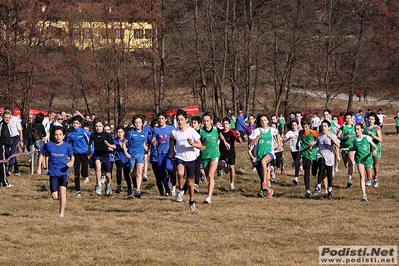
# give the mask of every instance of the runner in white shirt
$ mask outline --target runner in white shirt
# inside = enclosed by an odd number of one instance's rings
[[[171,159],[175,159],[176,170],[178,179],[179,189],[176,199],[177,202],[182,202],[184,194],[183,183],[184,172],[186,171],[186,181],[190,198],[189,204],[191,212],[196,209],[194,199],[194,187],[195,167],[195,163],[197,156],[195,147],[201,150],[205,148],[201,143],[200,136],[196,130],[189,126],[187,113],[183,110],[179,109],[176,114],[178,128],[172,130],[169,141],[170,145],[170,149],[169,156]]]
[[[300,156],[298,148],[297,150],[298,135],[299,131],[298,127],[298,123],[295,119],[289,123],[288,128],[292,129],[286,133],[283,143],[289,141],[291,154],[293,161],[293,167],[295,170],[295,176],[293,180],[293,184],[297,185],[299,181],[298,176],[299,176],[300,162]]]

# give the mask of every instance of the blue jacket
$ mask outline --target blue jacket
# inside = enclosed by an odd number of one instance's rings
[[[242,115],[238,115],[236,118],[236,129],[237,131],[241,131],[243,132],[245,130],[246,126],[244,120],[246,118]]]
[[[88,148],[89,138],[89,136],[88,132],[81,128],[77,128],[76,131],[73,127],[72,129],[67,136],[67,138],[66,142],[70,143],[73,149],[73,153],[76,154],[87,154]]]

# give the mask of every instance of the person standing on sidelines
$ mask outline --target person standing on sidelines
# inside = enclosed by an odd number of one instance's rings
[[[379,185],[379,181],[378,177],[379,173],[379,165],[381,157],[382,149],[381,142],[382,144],[382,129],[378,126],[380,121],[379,120],[378,115],[373,112],[371,112],[368,118],[369,122],[369,126],[364,128],[364,133],[372,138],[373,141],[377,148],[377,152],[376,155],[373,155],[373,162],[374,178],[373,185],[376,189]],[[366,186],[371,186],[371,179],[367,179],[366,182]]]
[[[23,130],[20,118],[16,116],[12,115],[10,120],[8,124],[11,140],[11,148],[10,155],[12,155],[18,152],[18,146],[22,147],[24,146],[23,139]],[[13,170],[16,176],[20,176],[19,166],[16,157],[14,157],[10,159],[7,175],[11,176]]]
[[[201,158],[205,172],[205,174],[208,180],[208,195],[204,202],[206,204],[211,204],[212,200],[212,195],[214,190],[215,182],[214,178],[216,169],[217,169],[220,155],[219,146],[219,139],[224,142],[227,148],[230,148],[228,143],[225,140],[221,132],[221,130],[213,126],[213,121],[212,116],[208,111],[202,115],[203,128],[201,128],[200,133],[202,145],[205,146],[205,149],[201,150]]]
[[[179,188],[176,199],[177,202],[182,202],[184,194],[183,181],[184,174],[186,171],[186,182],[190,199],[189,202],[190,210],[194,211],[196,208],[194,200],[194,183],[196,154],[195,148],[202,150],[205,148],[201,143],[200,136],[196,130],[189,126],[187,113],[183,110],[177,109],[176,117],[178,128],[173,129],[170,135],[169,142],[170,146],[169,153],[169,157],[175,160],[175,164]]]
[[[102,188],[101,181],[102,169],[104,170],[107,181],[107,183],[105,191],[106,195],[112,195],[111,180],[110,165],[109,148],[115,149],[116,147],[110,133],[104,131],[104,121],[100,118],[96,118],[93,122],[95,131],[90,135],[88,149],[87,153],[89,158],[93,160],[96,178],[95,192],[98,196],[102,194]],[[94,151],[92,155],[90,146],[94,143]]]
[[[141,115],[134,115],[132,119],[132,124],[135,126],[129,130],[126,135],[122,145],[125,155],[129,160],[130,175],[132,179],[136,178],[136,190],[133,196],[137,198],[141,198],[141,185],[143,176],[144,162],[144,156],[145,152],[148,148],[146,144],[147,138],[148,133],[143,130],[144,120]]]
[[[273,139],[276,134],[278,142],[279,141],[277,149],[279,149],[281,146],[280,138],[277,129],[268,126],[270,121],[268,115],[262,114],[257,116],[257,127],[252,133],[249,138],[251,139],[250,147],[252,147],[256,144],[256,149],[258,161],[257,165],[261,170],[262,177],[261,180],[261,189],[258,193],[258,197],[264,197],[264,193],[266,193],[266,197],[271,198],[273,197],[274,192],[270,185],[270,169],[269,165],[272,160],[275,159],[274,150]]]
[[[10,112],[6,110],[3,114],[2,119],[0,123],[0,160],[4,160],[9,158],[10,154],[11,144],[11,139],[8,124],[11,118],[11,112]],[[5,187],[11,187],[14,185],[9,184],[7,179],[7,175],[6,171],[7,165],[6,163],[0,163],[0,186]]]
[[[341,150],[341,154],[345,167],[348,169],[347,174],[348,174],[347,187],[348,188],[352,186],[352,179],[354,164],[355,151],[352,149],[353,145],[353,141],[356,136],[355,127],[352,123],[352,114],[348,112],[344,115],[345,123],[340,129],[337,134],[338,139],[341,141],[340,146]]]
[[[230,128],[229,118],[227,117],[222,119],[223,129],[221,132],[224,138],[229,145],[229,148],[227,148],[223,141],[219,146],[220,156],[220,162],[224,161],[225,166],[224,169],[225,173],[230,173],[230,189],[233,190],[235,189],[234,183],[235,181],[235,162],[236,158],[235,143],[236,141],[241,143],[240,132]]]
[[[48,168],[48,173],[50,177],[50,188],[53,200],[60,200],[59,209],[59,216],[60,218],[64,217],[65,210],[66,204],[66,190],[68,182],[69,168],[74,165],[74,160],[73,149],[71,145],[63,141],[66,133],[66,130],[61,126],[53,126],[51,132],[54,137],[54,142],[50,141],[43,146],[39,160],[39,167],[36,174],[41,175],[41,165],[46,159]],[[68,161],[68,156],[70,160]]]
[[[75,159],[74,162],[74,180],[76,192],[76,198],[81,198],[80,179],[80,174],[85,179],[85,183],[89,183],[88,172],[89,160],[87,156],[88,145],[89,141],[89,135],[81,126],[82,117],[78,116],[74,116],[72,119],[72,127],[69,133],[66,138],[66,142],[72,146]]]

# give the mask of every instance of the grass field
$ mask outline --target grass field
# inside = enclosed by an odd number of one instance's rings
[[[398,177],[398,139],[393,126],[385,128],[380,176],[380,187],[367,187],[369,202],[362,202],[357,170],[354,175],[354,187],[345,190],[346,180],[345,170],[342,164],[334,180],[334,199],[305,199],[302,176],[298,187],[292,185],[293,171],[287,143],[284,154],[287,173],[283,175],[277,174],[278,184],[274,185],[275,195],[273,199],[259,198],[255,195],[259,188],[258,178],[249,165],[244,144],[238,146],[236,191],[230,191],[228,174],[217,178],[212,205],[201,204],[206,197],[206,184],[200,184],[201,192],[196,194],[197,210],[190,213],[186,195],[183,203],[176,203],[174,197],[159,197],[151,170],[148,183],[144,183],[142,199],[127,199],[124,180],[124,194],[107,197],[94,195],[94,176],[92,172],[90,184],[82,184],[82,198],[76,200],[73,182],[69,183],[65,218],[58,218],[58,202],[51,199],[48,177],[44,175],[38,177],[30,175],[26,158],[21,158],[24,174],[20,177],[12,176],[8,179],[14,188],[0,188],[0,225],[2,229],[0,235],[0,265],[318,265],[318,247],[328,245],[386,246],[399,244]],[[312,177],[311,182],[313,187],[316,179]]]

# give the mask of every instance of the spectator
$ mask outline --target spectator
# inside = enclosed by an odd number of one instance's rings
[[[23,130],[20,118],[16,116],[12,115],[8,124],[11,140],[11,150],[10,155],[12,155],[18,152],[18,146],[22,147],[24,146],[23,141]],[[10,161],[7,174],[10,176],[14,170],[15,175],[20,176],[20,173],[17,160],[15,156],[14,157],[10,159]]]

